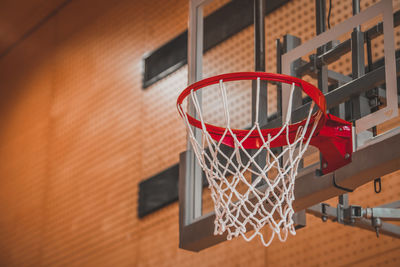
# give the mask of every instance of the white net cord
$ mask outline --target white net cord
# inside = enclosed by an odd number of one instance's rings
[[[257,78],[256,112],[254,124],[245,137],[239,140],[231,128],[226,86],[222,80],[218,83],[224,112],[225,124],[226,129],[219,141],[214,140],[207,130],[197,97],[193,90],[190,94],[190,99],[201,123],[201,140],[195,139],[194,128],[190,125],[186,112],[180,107],[178,109],[184,120],[193,149],[199,163],[206,175],[214,204],[215,216],[215,224],[214,235],[226,233],[229,240],[240,235],[248,242],[258,235],[264,246],[269,246],[276,235],[283,243],[287,238],[289,233],[295,235],[294,223],[292,218],[294,213],[292,205],[294,198],[294,189],[295,179],[300,161],[307,148],[313,134],[318,124],[319,116],[310,124],[314,103],[311,106],[305,124],[299,127],[295,138],[290,143],[289,132],[293,95],[296,84],[292,84],[286,119],[277,135],[264,137],[260,128],[258,115],[259,111],[260,78]],[[262,143],[261,147],[251,151],[243,147],[243,142],[253,133],[258,133]],[[282,135],[286,135],[287,144],[279,153],[270,147],[271,142]],[[223,139],[228,135],[232,136],[234,143],[233,148],[227,151],[222,143]],[[262,151],[266,151],[265,164],[258,164],[256,159]],[[268,224],[269,232],[264,228]],[[311,130],[306,134],[309,126]]]

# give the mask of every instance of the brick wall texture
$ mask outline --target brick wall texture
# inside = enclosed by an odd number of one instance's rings
[[[275,242],[267,249],[257,240],[247,243],[241,238],[221,244],[198,253],[178,249],[178,204],[174,203],[141,219],[137,217],[138,183],[178,162],[178,154],[185,149],[185,132],[175,107],[176,98],[187,82],[187,66],[142,91],[142,56],[157,48],[187,29],[188,1],[124,0],[113,1],[73,0],[0,59],[0,266],[381,266],[400,266],[400,240],[383,236],[377,239],[374,233],[330,222],[322,223],[320,219],[308,216],[308,225],[285,243]],[[267,71],[275,72],[275,39],[289,33],[302,37],[303,41],[315,36],[314,0],[295,0],[266,16],[267,56]],[[238,70],[253,70],[253,31],[250,27],[209,52],[205,57],[205,71],[207,75]],[[363,186],[350,195],[350,201],[367,207],[399,200],[400,194],[400,172],[383,177],[383,192],[375,195],[371,184]],[[351,0],[336,0],[333,5],[331,25],[351,16]],[[207,13],[227,1],[217,1],[206,8]],[[374,1],[362,1],[363,9]],[[384,127],[391,127],[399,123],[394,121]],[[398,8],[400,1],[396,0],[393,5]],[[240,105],[246,111],[249,105]]]

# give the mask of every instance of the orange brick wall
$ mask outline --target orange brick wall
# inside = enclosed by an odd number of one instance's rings
[[[105,1],[75,0],[66,6],[0,60],[0,266],[272,266],[383,265],[400,266],[400,241],[389,237],[375,238],[373,233],[332,223],[322,223],[318,218],[308,217],[308,226],[285,243],[276,242],[266,250],[258,241],[248,243],[240,239],[223,243],[199,253],[194,253],[178,249],[178,206],[176,202],[140,220],[137,217],[138,182],[178,162],[178,153],[185,149],[185,133],[175,108],[175,101],[180,89],[185,87],[187,80],[186,66],[143,91],[141,87],[142,71],[142,56],[160,46],[185,30],[187,26],[187,0],[172,1],[138,0]],[[267,49],[274,51],[273,40],[286,32],[300,35],[307,40],[314,35],[313,0],[297,0],[273,13],[266,19],[268,44]],[[383,193],[374,196],[371,185],[366,185],[350,195],[351,201],[364,205],[376,205],[398,200],[400,196],[399,175],[393,174],[383,178]],[[308,12],[309,19],[296,28],[287,15],[288,11],[304,13],[300,5]],[[268,71],[275,71],[272,51],[267,58]],[[334,9],[332,20],[336,22],[342,19],[340,9]],[[238,40],[249,38],[248,30],[237,35]],[[253,64],[249,61],[246,68],[250,71]],[[347,7],[350,1],[341,1]],[[276,21],[278,26],[271,25],[271,21]],[[245,51],[250,57],[253,52]]]

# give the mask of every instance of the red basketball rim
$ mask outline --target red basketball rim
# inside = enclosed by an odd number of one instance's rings
[[[236,73],[231,73],[214,76],[197,82],[187,87],[179,96],[177,100],[177,108],[183,113],[182,105],[183,101],[192,91],[196,91],[207,86],[218,83],[222,80],[224,82],[243,80],[255,80],[258,78],[262,80],[279,82],[289,84],[294,84],[302,89],[314,102],[318,106],[319,110],[313,114],[308,125],[312,125],[316,118],[320,117],[316,128],[313,135],[317,135],[326,122],[326,101],[324,96],[320,90],[311,84],[301,79],[283,74],[278,74],[259,72],[238,72]],[[232,129],[232,131],[240,142],[245,136],[249,135],[242,144],[245,149],[259,148],[263,143],[258,131],[254,131],[249,134],[250,130],[240,129]],[[205,123],[206,129],[213,139],[219,141],[224,136],[222,143],[229,146],[234,147],[234,139],[229,131],[226,134],[226,128],[221,127]],[[299,122],[289,125],[289,142],[293,141],[297,132],[298,128],[305,125],[307,118]],[[270,147],[279,147],[287,145],[286,131],[283,131],[280,136],[276,138],[270,143]],[[277,135],[282,127],[267,129],[261,129],[261,133],[264,138],[273,137]],[[189,123],[196,128],[202,129],[202,125],[200,121],[191,116],[185,112]]]

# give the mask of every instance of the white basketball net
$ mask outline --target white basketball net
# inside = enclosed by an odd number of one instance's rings
[[[230,123],[226,87],[221,79],[219,85],[226,123],[226,129],[219,142],[215,141],[207,131],[199,103],[196,94],[192,91],[190,95],[190,99],[195,108],[198,118],[202,125],[200,141],[195,138],[194,129],[189,123],[187,115],[179,105],[178,109],[184,120],[192,146],[199,163],[206,175],[214,204],[215,214],[215,226],[214,235],[226,233],[229,240],[240,235],[248,242],[258,235],[264,246],[269,246],[276,234],[281,242],[287,239],[289,233],[296,235],[292,217],[294,213],[292,205],[294,198],[294,185],[300,160],[305,152],[318,123],[319,115],[310,126],[309,124],[312,114],[314,103],[311,105],[306,122],[303,127],[299,127],[295,139],[289,144],[289,127],[293,93],[296,85],[292,84],[286,119],[277,135],[264,138],[261,134],[258,118],[260,82],[258,77],[257,85],[256,118],[253,126],[245,137],[240,142],[230,128]],[[253,132],[258,132],[262,141],[262,145],[259,149],[250,151],[245,149],[242,144]],[[270,148],[270,143],[282,134],[286,134],[287,144],[279,154]],[[223,152],[221,142],[228,133],[234,138],[234,146],[229,153]],[[256,159],[260,154],[267,155],[260,165],[260,158]],[[270,231],[262,230],[265,225],[269,225]],[[310,134],[306,136],[307,128],[312,126]],[[261,187],[259,183],[264,183]]]

